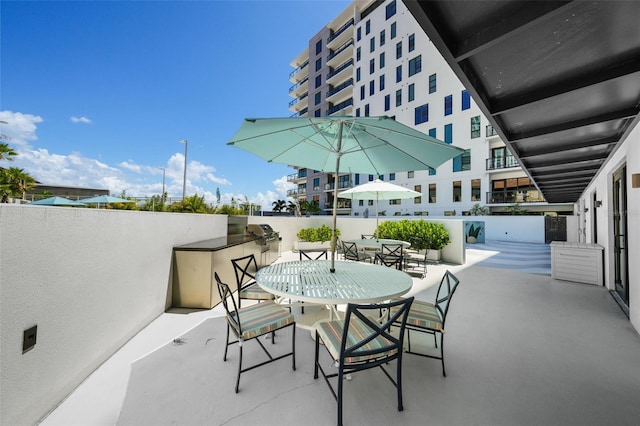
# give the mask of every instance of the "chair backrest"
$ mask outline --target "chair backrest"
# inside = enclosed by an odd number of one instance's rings
[[[402,257],[391,255],[385,256],[380,253],[375,253],[376,263],[378,262],[382,265],[389,267],[394,267],[400,270],[402,269],[402,261],[403,261]]]
[[[371,234],[361,234],[361,239],[374,239],[375,237],[375,235]]]
[[[403,245],[401,244],[385,244],[383,243],[381,247],[381,251],[382,255],[387,256],[394,256],[401,257],[403,253]]]
[[[308,259],[309,260],[318,260],[322,258],[327,259],[328,259],[328,249],[325,249],[320,251],[316,250],[299,250],[299,259],[302,260]]]
[[[239,291],[248,285],[252,284],[255,280],[255,273],[258,269],[256,260],[254,254],[251,254],[240,258],[232,259],[231,261],[233,265],[236,279],[237,289]]]
[[[218,292],[227,315],[227,320],[238,336],[242,335],[242,329],[239,317],[237,314],[238,308],[232,292],[228,285],[222,282],[217,272],[215,272],[214,275],[217,284]]]
[[[348,260],[359,260],[357,244],[354,242],[350,242],[342,241],[344,258]]]
[[[448,270],[447,270],[444,275],[439,286],[435,302],[435,306],[441,317],[443,329],[445,322],[446,316],[450,306],[451,299],[459,283],[458,278]]]
[[[363,364],[364,369],[385,363],[392,359],[402,357],[404,331],[409,310],[414,297],[405,298],[386,303],[374,304],[348,304],[345,316],[343,333],[340,352],[340,363],[344,365]],[[379,322],[377,319],[382,309],[390,313]],[[391,333],[391,327],[399,323],[401,327],[398,333]]]

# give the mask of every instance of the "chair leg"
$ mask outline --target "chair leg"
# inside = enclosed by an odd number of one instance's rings
[[[342,366],[340,366],[338,376],[338,393],[337,397],[338,411],[337,416],[338,414],[338,426],[343,426],[343,415],[342,404],[343,384],[344,380],[343,374],[344,374]]]
[[[443,372],[443,376],[446,377],[445,365],[444,360],[444,349],[443,351],[444,343],[444,334],[442,333],[440,333],[441,337],[440,348],[440,354]]]
[[[224,351],[223,361],[226,361],[227,359],[227,353],[229,345],[229,341],[230,327],[228,323],[227,322],[226,340],[225,353]]]
[[[292,357],[293,361],[292,363],[292,367],[294,371],[296,370],[295,353],[295,342],[296,326],[294,322],[293,326],[292,339]]]
[[[242,340],[240,340],[239,343],[239,356],[238,371],[236,385],[235,389],[235,393],[239,393],[239,387],[240,377],[242,370],[242,363],[243,355]]]
[[[318,379],[318,372],[319,352],[319,339],[320,339],[318,334],[316,330],[315,339],[315,352],[314,373],[314,379]]]
[[[403,407],[402,386],[402,361],[401,363],[402,358],[400,356],[397,360],[397,365],[396,382],[398,402],[398,411],[403,411]]]

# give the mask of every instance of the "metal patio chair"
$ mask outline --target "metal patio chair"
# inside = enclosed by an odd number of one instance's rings
[[[403,411],[402,388],[402,363],[404,328],[413,297],[385,303],[364,305],[354,304],[348,304],[344,320],[320,322],[316,328],[315,339],[315,356],[314,379],[318,379],[318,372],[320,371],[338,404],[338,425],[342,425],[343,415],[343,387],[345,375],[377,367],[381,368],[384,373],[395,386],[397,393],[397,411]],[[319,361],[319,349],[321,342],[327,350],[333,362],[337,363],[338,373],[327,374]],[[396,369],[395,380],[383,366],[396,359]],[[393,313],[379,322],[377,312],[393,309]],[[399,323],[400,333],[392,333],[391,327]],[[337,393],[329,379],[337,377]]]
[[[372,263],[372,256],[365,252],[360,251],[357,246],[356,242],[350,242],[342,241],[343,249],[343,255],[345,260],[360,261],[366,261]]]
[[[232,259],[231,261],[233,265],[236,279],[238,298],[238,307],[241,308],[241,299],[262,301],[275,299],[274,295],[262,289],[255,280],[255,273],[258,269],[254,253],[240,258]]]
[[[242,373],[292,355],[292,369],[296,371],[295,360],[295,336],[296,324],[293,315],[272,301],[266,301],[243,308],[239,308],[228,285],[222,282],[216,272],[214,274],[219,294],[226,313],[227,329],[225,348],[223,360],[227,361],[227,353],[229,345],[238,343],[239,351],[238,371],[235,388],[237,394],[239,390],[240,377]],[[274,332],[292,325],[292,343],[291,352],[274,357],[265,347],[258,337],[271,333],[272,344],[275,344]],[[243,345],[250,340],[255,340],[265,352],[269,359],[265,361],[243,368]],[[237,340],[229,342],[230,330]]]

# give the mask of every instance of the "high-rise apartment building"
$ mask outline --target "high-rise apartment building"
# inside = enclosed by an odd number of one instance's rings
[[[289,107],[296,115],[312,117],[345,115],[354,116],[388,116],[447,143],[452,143],[465,150],[464,154],[443,164],[435,170],[419,170],[387,174],[378,178],[421,192],[423,196],[408,200],[379,201],[379,211],[387,215],[464,215],[476,204],[489,207],[493,214],[505,212],[516,203],[531,213],[555,212],[572,214],[573,205],[549,205],[504,144],[448,65],[402,2],[397,0],[354,2],[310,40],[307,48],[290,63],[295,69],[290,75],[292,100]],[[299,169],[288,178],[298,186],[287,194],[293,198],[316,203],[324,213],[331,214],[333,203],[334,175],[308,169]],[[349,215],[375,214],[374,201],[349,200],[338,198],[338,214]],[[338,189],[345,189],[376,179],[373,175],[343,173],[338,177]]]

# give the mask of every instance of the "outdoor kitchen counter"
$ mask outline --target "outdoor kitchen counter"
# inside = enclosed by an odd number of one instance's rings
[[[226,249],[226,248],[255,241],[259,241],[261,237],[253,235],[232,235],[223,237],[200,241],[186,244],[174,247],[174,250],[187,251],[214,251]]]
[[[172,297],[170,306],[176,308],[200,308],[209,309],[221,302],[214,277],[214,272],[218,273],[222,281],[228,284],[231,288],[236,289],[236,280],[231,261],[232,259],[254,254],[259,267],[264,266],[260,264],[263,246],[261,236],[249,235],[234,235],[206,240],[173,247],[172,281],[171,286]]]

